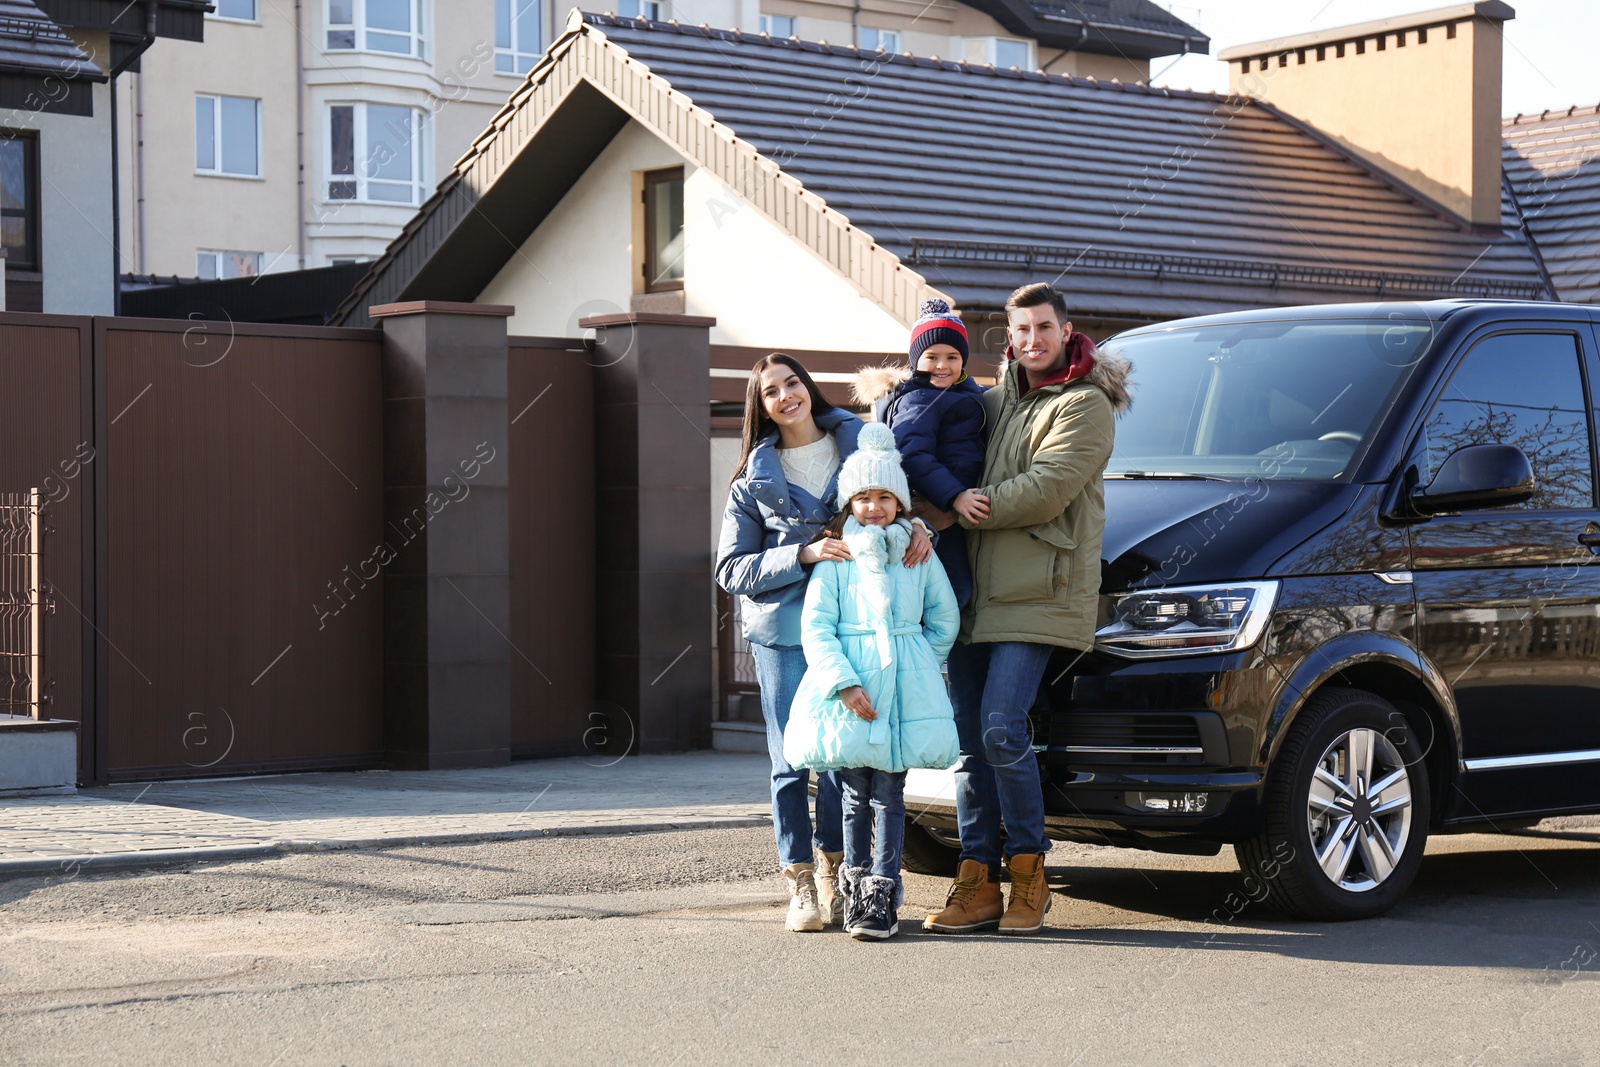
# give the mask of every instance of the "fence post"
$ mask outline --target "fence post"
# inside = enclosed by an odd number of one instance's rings
[[[597,331],[594,343],[596,426],[597,699],[601,708],[630,721],[606,723],[609,733],[645,753],[708,748],[713,717],[710,530],[710,329],[715,319],[677,314],[635,312],[582,319],[579,326]]]
[[[390,764],[403,769],[498,766],[510,761],[510,697],[510,577],[507,319],[515,309],[502,305],[417,301],[373,307],[369,313],[382,329],[385,534],[397,551],[384,567],[384,698],[385,744]]]

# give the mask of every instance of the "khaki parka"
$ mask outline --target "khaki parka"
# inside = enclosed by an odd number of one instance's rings
[[[963,519],[975,594],[962,617],[961,640],[971,642],[1021,641],[1084,650],[1092,647],[1096,625],[1104,515],[1103,473],[1112,450],[1115,416],[1130,405],[1127,361],[1101,357],[1088,375],[1063,384],[1043,386],[1018,399],[1020,367],[1015,360],[1006,360],[997,386],[983,394],[984,410],[991,426],[980,492],[990,499],[990,516],[978,525]]]

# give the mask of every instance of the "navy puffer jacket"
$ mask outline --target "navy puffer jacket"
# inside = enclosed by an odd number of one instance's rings
[[[946,389],[939,389],[923,373],[914,373],[881,402],[877,417],[891,428],[912,490],[942,510],[949,510],[961,491],[980,486],[985,457],[986,434],[985,415],[980,398],[985,389],[970,377]]]

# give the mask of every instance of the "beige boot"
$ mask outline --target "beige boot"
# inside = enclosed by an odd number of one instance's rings
[[[819,850],[814,878],[816,886],[819,912],[824,925],[838,925],[842,923],[843,902],[839,895],[839,873],[843,863],[844,852],[828,852]]]
[[[1020,854],[1010,858],[1007,863],[1011,886],[1010,901],[999,923],[999,932],[1003,934],[1033,934],[1042,929],[1045,915],[1049,910],[1051,898],[1044,870],[1042,854]]]
[[[789,884],[791,900],[786,919],[786,929],[797,932],[814,932],[823,930],[823,923],[818,904],[813,865],[808,863],[798,863],[785,868],[783,872]]]
[[[1000,887],[989,880],[989,869],[984,863],[968,859],[961,862],[957,877],[949,890],[946,907],[939,913],[927,917],[922,924],[925,931],[944,933],[959,933],[991,928],[1000,922],[1004,906]]]

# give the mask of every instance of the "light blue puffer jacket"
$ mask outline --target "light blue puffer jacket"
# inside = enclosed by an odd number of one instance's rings
[[[949,768],[960,752],[952,708],[940,670],[959,629],[959,611],[947,577],[936,557],[913,569],[901,562],[910,538],[904,526],[863,527],[852,518],[846,521],[844,537],[854,560],[819,562],[813,569],[802,610],[801,637],[808,668],[795,697],[784,736],[784,756],[792,766],[823,770],[867,767],[896,772],[914,768]],[[872,724],[861,720],[840,701],[838,691],[853,685],[862,685],[878,715]]]

